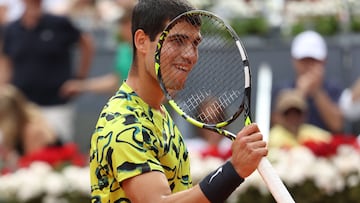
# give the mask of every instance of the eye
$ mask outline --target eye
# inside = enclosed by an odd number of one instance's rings
[[[192,44],[195,46],[193,47],[198,47],[202,40],[201,38],[196,38],[198,39],[194,40]]]
[[[186,42],[186,37],[181,35],[176,35],[169,37],[169,42],[177,46],[183,46]]]
[[[185,44],[185,38],[183,37],[175,37],[177,38],[173,41],[179,46],[181,46]]]

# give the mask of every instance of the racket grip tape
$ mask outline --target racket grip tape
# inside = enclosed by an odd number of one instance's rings
[[[259,164],[257,169],[262,178],[273,196],[277,203],[295,203],[294,199],[292,197],[283,183],[278,175],[275,170],[270,163],[266,157],[262,158]]]
[[[231,162],[227,161],[224,165],[221,166],[213,172],[208,175],[201,181],[200,181],[199,185],[202,191],[205,195],[208,200],[212,203],[223,203],[231,194],[244,180],[243,178],[238,175]]]

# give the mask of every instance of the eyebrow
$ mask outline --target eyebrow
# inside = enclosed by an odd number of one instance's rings
[[[189,39],[190,37],[188,35],[184,34],[174,34],[167,37],[171,40],[176,39],[180,39],[178,38],[183,39]],[[195,42],[199,43],[202,41],[202,37],[200,36],[199,36],[193,41],[197,41]]]

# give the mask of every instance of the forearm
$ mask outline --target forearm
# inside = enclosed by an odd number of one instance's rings
[[[78,71],[76,75],[77,78],[82,79],[87,77],[90,70],[91,65],[93,56],[94,54],[94,48],[92,39],[89,35],[85,34],[83,34],[80,39],[80,55]]]
[[[198,184],[192,188],[185,191],[180,192],[172,194],[173,195],[163,196],[161,203],[175,203],[173,202],[180,203],[186,203],[190,202],[203,203],[210,203],[209,201],[201,190]]]
[[[83,88],[84,92],[104,93],[113,93],[118,89],[119,85],[119,81],[118,77],[114,74],[110,74],[112,73],[89,79],[87,79],[85,83]]]
[[[129,179],[122,182],[122,186],[126,194],[132,203],[141,203],[145,202],[150,203],[186,203],[190,202],[205,203],[209,203],[209,202],[202,191],[198,185],[186,190],[180,192],[174,193],[171,192],[167,179],[163,173],[154,171],[155,172],[149,172]]]
[[[145,202],[150,203],[187,203],[191,202],[202,203],[210,203],[210,201],[209,201],[201,190],[199,186],[199,185],[194,186],[194,187],[187,190],[171,194],[164,194],[153,199],[141,198],[141,196],[137,196],[140,197],[136,199],[132,198],[130,202],[137,203],[141,203]]]
[[[186,203],[190,202],[205,203],[211,202],[216,203],[224,202],[231,194],[244,180],[238,174],[232,163],[229,161],[208,175],[197,185],[189,189],[175,193],[171,193],[167,180],[162,172],[150,172],[124,181],[122,185],[131,202],[138,203],[146,202],[149,203]]]
[[[318,90],[313,96],[314,101],[316,106],[319,111],[321,117],[324,121],[325,123],[332,132],[341,132],[343,129],[343,118],[342,114],[338,105],[331,100],[327,93],[322,90]]]

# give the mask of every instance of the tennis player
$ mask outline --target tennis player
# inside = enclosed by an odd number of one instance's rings
[[[200,203],[207,202],[224,202],[228,197],[257,167],[261,158],[267,155],[268,151],[256,124],[251,124],[240,131],[232,145],[232,156],[230,160],[206,177],[197,185],[193,186],[190,172],[189,155],[182,136],[169,114],[163,105],[164,95],[157,80],[154,65],[154,56],[159,36],[169,21],[181,13],[195,9],[188,2],[181,0],[139,0],[133,11],[132,25],[134,60],[127,80],[122,84],[117,92],[103,108],[91,140],[90,163],[92,203],[131,203],[194,202]],[[190,24],[183,30],[178,30],[178,36],[189,32],[185,37],[194,46],[191,52],[184,52],[181,46],[189,46],[183,42],[171,43],[173,54],[167,54],[167,60],[173,61],[169,67],[163,67],[182,75],[177,77],[185,78],[197,60],[197,45],[201,40],[200,28]],[[174,83],[174,89],[181,88],[182,84],[177,83],[169,79],[168,84]]]

